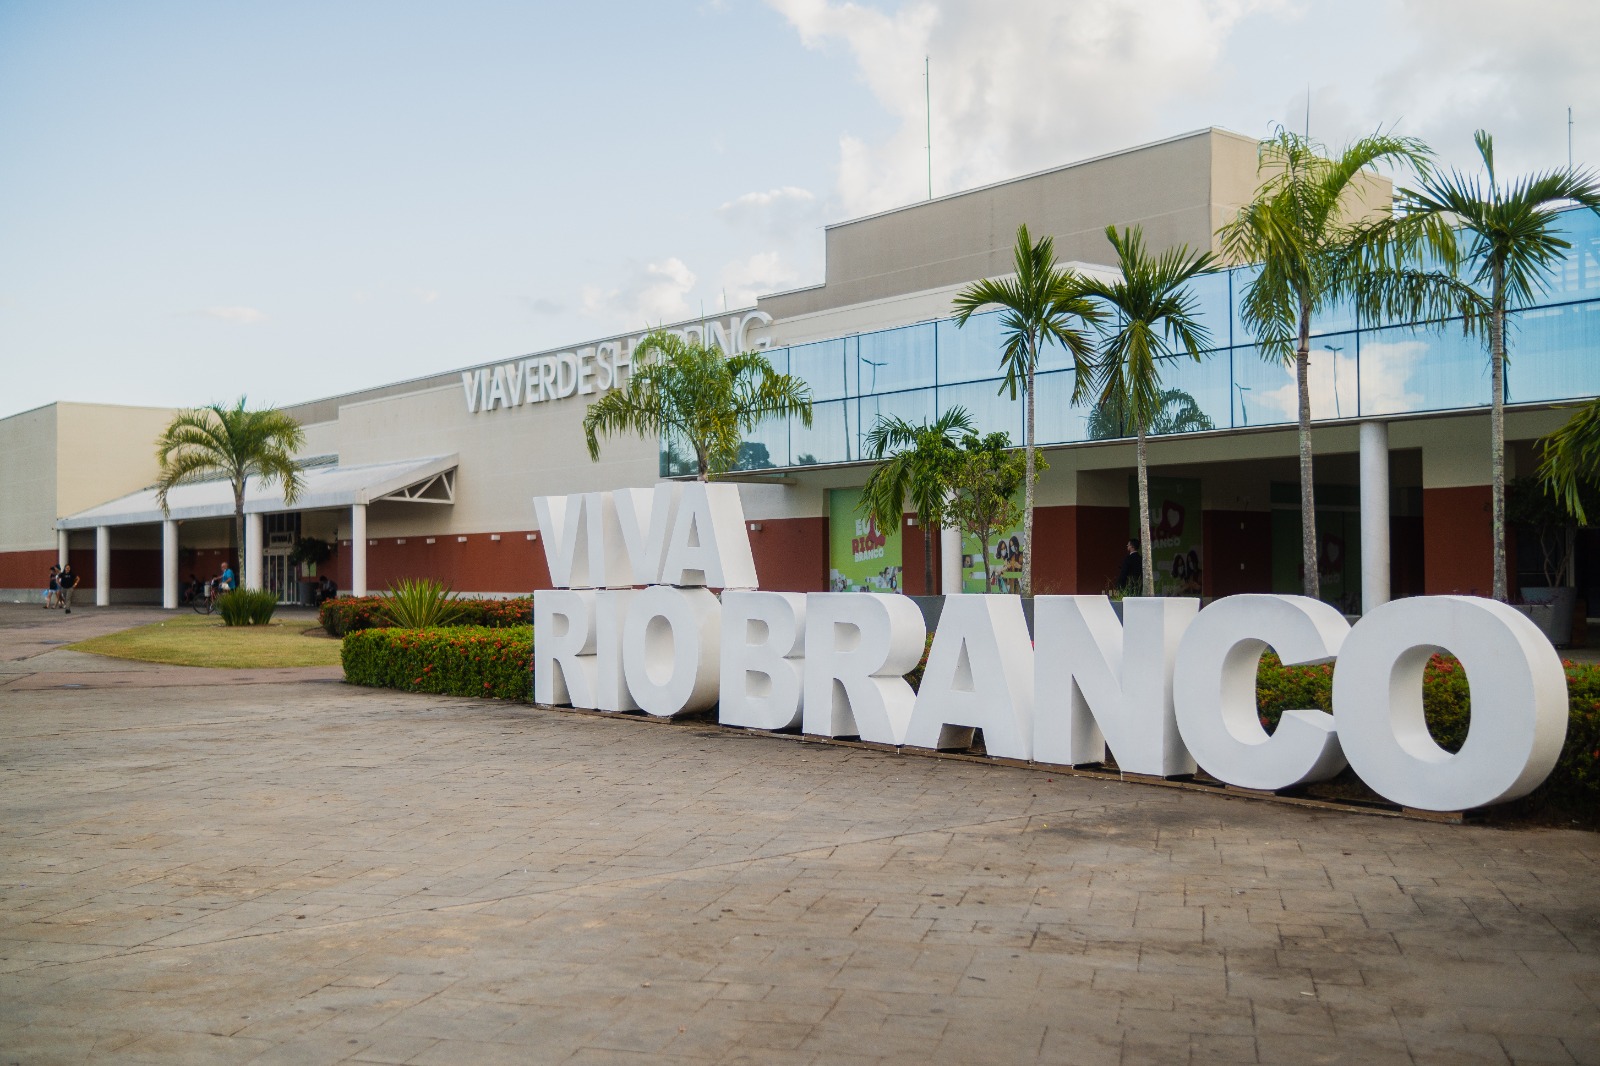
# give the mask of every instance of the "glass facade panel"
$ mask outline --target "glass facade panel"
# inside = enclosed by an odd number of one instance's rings
[[[1087,426],[1088,408],[1074,406],[1071,401],[1075,378],[1071,370],[1039,374],[1036,379],[1037,390],[1035,437],[1037,445],[1070,443],[1089,439]],[[1020,429],[1014,436],[1018,444],[1024,443]]]
[[[797,419],[790,420],[790,444],[791,458],[794,465],[802,466],[848,462],[857,458],[853,434],[856,426],[855,412],[846,408],[855,408],[855,401],[835,401],[813,404],[813,425],[808,429]]]
[[[860,398],[859,402],[860,424],[857,434],[856,454],[860,458],[865,452],[865,439],[875,426],[879,416],[899,417],[915,425],[933,421],[937,416],[934,389],[929,388]]]
[[[1233,428],[1293,423],[1297,422],[1298,396],[1293,366],[1274,359],[1269,361],[1263,357],[1259,348],[1251,345],[1234,348],[1232,354]]]
[[[929,322],[861,335],[855,339],[853,393],[862,396],[931,387],[935,384],[935,323]]]
[[[1476,407],[1488,404],[1490,394],[1487,353],[1480,339],[1463,337],[1458,324],[1447,328],[1425,330],[1402,327],[1363,331],[1360,336],[1360,413],[1365,416]]]
[[[1600,296],[1600,218],[1588,210],[1574,210],[1563,213],[1560,220],[1559,235],[1573,245],[1556,265],[1548,289],[1542,293],[1536,303],[1555,303]]]
[[[811,389],[813,401],[818,402],[839,399],[846,395],[846,341],[852,338],[846,338],[793,346],[788,349],[789,373],[807,382]]]
[[[949,319],[772,350],[774,366],[808,381],[816,401],[815,424],[809,430],[793,419],[766,423],[753,433],[741,461],[747,469],[860,461],[863,438],[879,414],[896,415],[916,424],[956,405],[967,407],[981,432],[1004,431],[1019,445],[1023,440],[1024,404],[1000,392],[1001,311],[974,315],[963,329]],[[1314,420],[1481,408],[1489,401],[1489,366],[1484,338],[1462,336],[1459,321],[1440,328],[1418,329],[1406,324],[1362,329],[1347,305],[1318,316],[1313,327],[1309,382]],[[1179,357],[1163,364],[1163,389],[1176,391],[1156,432],[1294,424],[1298,412],[1293,365],[1265,361],[1240,320],[1239,305],[1258,269],[1249,266],[1203,275],[1192,284],[1199,315],[1216,346],[1198,363]],[[1508,322],[1507,400],[1514,404],[1586,399],[1600,393],[1600,217],[1586,211],[1569,211],[1561,218],[1561,233],[1573,246],[1554,267],[1550,289],[1530,308],[1512,312]],[[1053,345],[1041,353],[1035,437],[1040,444],[1071,443],[1122,430],[1093,422],[1090,407],[1073,407],[1070,357]],[[662,469],[665,474],[693,473],[693,459],[685,447],[663,440]]]
[[[1253,343],[1256,339],[1253,333],[1245,324],[1242,317],[1242,306],[1251,285],[1260,272],[1257,265],[1249,265],[1228,271],[1231,281],[1231,306],[1228,312],[1231,332],[1231,344],[1236,347]]]
[[[790,427],[788,418],[770,418],[765,420],[746,436],[741,445],[739,458],[735,469],[749,471],[786,467],[790,465]]]
[[[936,322],[936,334],[938,365],[938,384],[943,385],[1001,376],[1000,363],[1004,341],[1000,312],[985,312],[971,317],[964,327],[958,327],[953,318]]]
[[[1210,344],[1213,348],[1224,349],[1232,344],[1232,324],[1230,314],[1230,289],[1231,271],[1217,271],[1201,275],[1188,286],[1195,299],[1195,309],[1199,320],[1206,328],[1210,336]]]
[[[1512,403],[1563,400],[1600,393],[1600,301],[1525,310],[1508,315],[1509,354],[1506,372],[1506,401]],[[1487,348],[1480,339],[1479,343],[1487,363]]]
[[[971,416],[979,435],[997,431],[1008,432],[1015,443],[1022,442],[1024,410],[1020,390],[1016,400],[1012,400],[1007,392],[996,394],[1001,382],[990,380],[941,387],[938,391],[939,408],[942,413],[957,405],[964,407]]]
[[[1152,431],[1160,434],[1229,428],[1231,415],[1229,394],[1230,382],[1226,351],[1205,353],[1199,362],[1186,357],[1163,360],[1161,367],[1161,387],[1167,398],[1159,419],[1152,423]]]

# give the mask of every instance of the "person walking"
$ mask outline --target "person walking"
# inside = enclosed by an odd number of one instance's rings
[[[1114,584],[1114,588],[1122,590],[1125,595],[1136,595],[1142,584],[1142,558],[1137,540],[1129,539],[1126,543],[1126,552]]]
[[[49,609],[57,605],[56,601],[59,595],[59,580],[60,566],[52,563],[44,596],[44,609]]]
[[[71,613],[72,609],[73,592],[78,583],[78,576],[73,572],[70,561],[60,573],[58,580],[61,602],[66,613]]]

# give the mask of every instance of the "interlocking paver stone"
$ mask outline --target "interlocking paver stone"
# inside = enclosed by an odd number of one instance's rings
[[[0,609],[0,1062],[1073,1062],[1594,1062],[1600,1059],[1600,837],[1573,832],[1452,826],[1309,810],[1083,778],[763,738],[697,723],[664,726],[498,704],[346,688],[316,673],[228,672],[197,685],[189,672],[98,660],[44,644],[42,624]],[[140,612],[72,615],[74,637],[143,619]]]

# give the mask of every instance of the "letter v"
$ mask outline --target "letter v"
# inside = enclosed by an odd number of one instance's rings
[[[587,513],[581,494],[566,496],[536,497],[533,502],[552,584],[556,588],[589,587],[588,538],[584,536]]]

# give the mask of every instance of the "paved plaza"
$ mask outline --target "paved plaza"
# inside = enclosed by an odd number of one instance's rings
[[[1600,835],[1465,827],[1316,810],[1048,773],[757,737],[704,724],[669,725],[345,687],[335,671],[192,671],[112,662],[50,644],[128,625],[159,612],[84,609],[71,617],[7,607],[0,621],[0,1062],[329,1063],[1185,1063],[1409,1063],[1600,1062]]]

